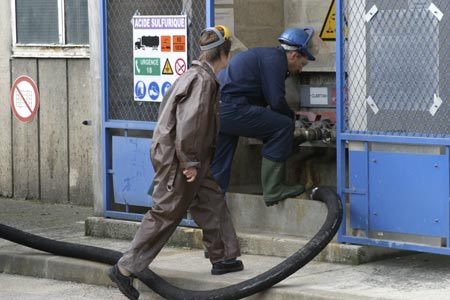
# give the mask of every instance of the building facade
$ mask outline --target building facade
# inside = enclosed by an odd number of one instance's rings
[[[100,22],[100,1],[36,0],[11,0],[0,3],[0,24],[3,29],[0,33],[0,93],[1,97],[0,108],[0,195],[15,198],[38,199],[50,202],[95,206],[97,214],[101,213],[102,194],[101,107]],[[318,35],[322,27],[332,1],[296,0],[226,0],[216,2],[216,20],[233,27],[234,34],[242,47],[277,46],[277,36],[287,27],[314,26]],[[39,108],[33,119],[28,122],[21,121],[14,116],[11,108],[12,86],[19,76],[28,76],[36,83],[39,93]],[[301,83],[314,84],[330,83],[334,82],[334,66],[335,56],[334,43],[315,39],[318,61],[307,67]],[[301,82],[287,82],[290,87],[288,95],[290,102],[297,106],[297,86]],[[248,157],[251,150],[243,150],[243,157]]]

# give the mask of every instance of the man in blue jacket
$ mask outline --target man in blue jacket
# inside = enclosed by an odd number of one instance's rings
[[[307,49],[308,43],[315,32],[311,27],[306,28],[290,28],[284,31],[279,38],[280,46],[271,48],[255,48],[236,54],[230,61],[227,68],[221,71],[218,75],[221,86],[220,131],[214,159],[211,169],[223,192],[227,191],[230,179],[231,167],[239,136],[257,138],[263,140],[261,175],[264,201],[268,207],[290,197],[294,197],[303,193],[305,189],[303,185],[288,186],[284,183],[286,162],[293,148],[295,114],[288,105],[285,98],[285,81],[288,76],[295,76],[301,73],[303,67],[309,62],[316,59]]]

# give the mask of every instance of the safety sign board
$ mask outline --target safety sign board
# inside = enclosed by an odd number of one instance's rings
[[[335,41],[336,39],[336,7],[335,0],[332,0],[331,4],[324,23],[320,34],[320,38],[327,41]],[[345,24],[344,33],[346,39],[347,37],[347,24]]]
[[[23,122],[30,122],[35,116],[38,110],[39,106],[39,95],[37,87],[34,81],[30,77],[26,76],[19,76],[15,81],[12,87],[11,92],[11,108],[14,114],[17,119]]]
[[[161,102],[166,91],[173,83],[173,82],[187,70],[187,17],[184,15],[166,15],[162,16],[134,16],[132,21],[133,23],[133,44],[134,50],[133,54],[134,68],[134,101],[146,101]]]

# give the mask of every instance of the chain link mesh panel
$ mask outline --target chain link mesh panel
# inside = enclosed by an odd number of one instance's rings
[[[152,1],[144,0],[129,1],[107,0],[107,24],[108,28],[107,35],[108,57],[108,107],[109,111],[108,120],[156,121],[158,116],[159,103],[134,101],[133,94],[134,82],[133,71],[133,50],[134,48],[132,19],[134,15],[182,15],[186,14],[188,18],[188,64],[191,65],[192,60],[198,57],[200,51],[197,45],[197,41],[201,32],[206,26],[206,6],[205,1],[195,0],[154,0]]]
[[[343,130],[348,133],[375,134],[398,136],[449,137],[450,115],[450,103],[449,99],[450,89],[449,75],[450,49],[450,0],[346,0],[344,12],[349,37],[345,42],[345,67],[347,98],[345,104],[346,119]]]

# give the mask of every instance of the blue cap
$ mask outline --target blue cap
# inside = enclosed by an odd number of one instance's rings
[[[308,44],[314,33],[314,29],[311,27],[307,27],[303,28],[289,28],[284,31],[277,40],[283,45],[287,45],[283,47],[285,50],[289,50],[296,51],[306,56],[310,61],[314,61],[315,57],[311,54],[307,48]]]

